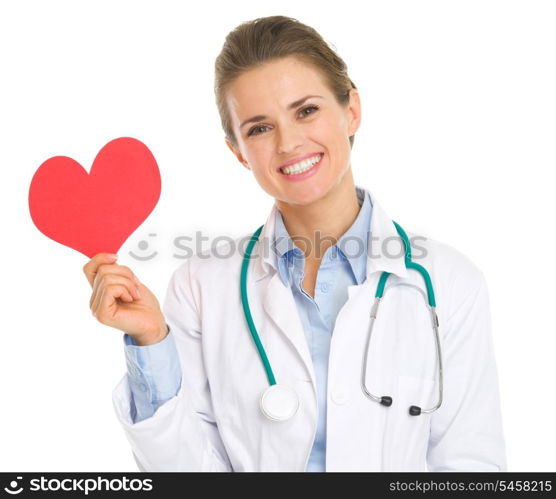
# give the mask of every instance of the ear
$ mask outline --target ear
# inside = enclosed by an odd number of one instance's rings
[[[348,108],[348,135],[351,136],[355,134],[359,127],[361,122],[361,105],[359,93],[357,89],[353,88],[350,91],[350,96]]]
[[[249,170],[250,170],[248,163],[243,156],[240,151],[235,148],[227,137],[225,137],[225,140],[226,144],[242,165]]]

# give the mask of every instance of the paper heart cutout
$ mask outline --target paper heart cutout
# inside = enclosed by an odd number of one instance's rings
[[[91,258],[99,252],[117,253],[124,242],[152,211],[159,200],[161,189],[160,173],[155,158],[147,147],[140,141],[129,137],[122,137],[110,141],[97,153],[89,174],[78,162],[66,156],[55,156],[42,163],[33,176],[29,191],[29,209],[34,224],[46,236]]]

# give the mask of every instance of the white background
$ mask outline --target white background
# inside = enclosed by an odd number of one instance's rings
[[[120,264],[128,265],[162,302],[171,272],[184,261],[175,257],[174,237],[202,230],[209,236],[247,234],[264,222],[273,202],[226,148],[213,96],[213,64],[227,33],[242,21],[274,14],[290,15],[317,29],[341,54],[362,97],[363,119],[351,157],[356,183],[371,190],[392,218],[411,230],[447,243],[470,257],[485,272],[491,297],[494,342],[500,381],[509,469],[513,471],[556,471],[555,379],[556,375],[554,184],[556,161],[556,7],[552,1],[403,1],[361,2],[285,1],[275,2],[97,1],[47,1],[3,1],[0,5],[0,198],[2,205],[0,367],[0,471],[134,471],[137,467],[112,408],[111,391],[126,371],[121,332],[98,323],[87,308],[91,290],[81,269],[88,258],[45,237],[31,222],[27,203],[30,180],[41,163],[53,155],[71,156],[89,170],[97,151],[114,137],[131,136],[143,141],[156,156],[162,175],[162,196],[155,210],[120,249]],[[128,255],[145,239],[158,256],[140,263]]]

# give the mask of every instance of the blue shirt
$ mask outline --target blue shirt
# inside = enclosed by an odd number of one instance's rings
[[[336,245],[330,246],[323,255],[317,274],[313,298],[302,289],[304,274],[304,254],[292,241],[285,227],[281,213],[277,210],[275,219],[274,250],[277,256],[278,272],[284,284],[291,288],[309,347],[314,369],[317,388],[318,420],[315,438],[306,471],[325,471],[326,441],[327,377],[330,342],[337,314],[347,300],[347,287],[364,281],[366,276],[367,250],[372,207],[369,195],[356,186],[357,197],[361,208],[351,227],[341,236]],[[129,335],[124,336],[129,383],[133,399],[131,414],[135,423],[152,416],[159,406],[177,394],[181,381],[181,369],[171,329],[166,338],[157,344],[148,346],[137,346]]]

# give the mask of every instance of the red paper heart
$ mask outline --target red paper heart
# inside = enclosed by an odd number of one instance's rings
[[[38,229],[51,239],[76,250],[91,258],[99,252],[116,253],[126,240],[154,209],[160,196],[161,186],[160,172],[154,157],[148,148],[141,142],[132,138],[124,137],[112,140],[99,151],[89,173],[77,162],[71,158],[62,156],[52,157],[41,164],[32,179],[29,191],[29,207],[32,220]]]

